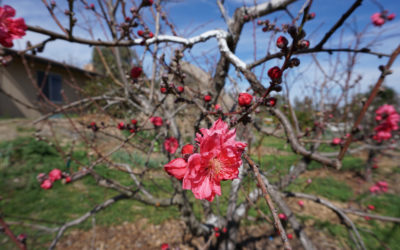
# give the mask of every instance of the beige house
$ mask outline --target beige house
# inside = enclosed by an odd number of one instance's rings
[[[4,58],[12,58],[12,60],[4,66],[0,66],[0,117],[17,117],[36,118],[55,108],[55,105],[62,105],[80,99],[79,89],[88,81],[97,75],[90,71],[85,70],[69,65],[38,56],[25,54],[24,56],[19,55],[17,51],[3,48],[1,56]]]

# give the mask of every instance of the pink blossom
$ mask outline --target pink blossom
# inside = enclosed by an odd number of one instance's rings
[[[161,117],[155,116],[157,117],[152,117],[150,118],[150,122],[153,123],[154,126],[159,127],[163,125],[163,121]]]
[[[168,137],[170,138],[166,138],[164,142],[164,146],[165,150],[171,154],[174,154],[178,148],[179,147],[179,143],[177,139],[174,137]]]
[[[279,213],[278,216],[281,220],[287,220],[287,216],[285,214],[281,213]]]
[[[60,180],[62,176],[62,174],[61,170],[60,170],[56,168],[56,169],[51,170],[49,174],[49,179],[53,182],[57,180]]]
[[[300,200],[297,202],[300,207],[303,207],[304,205],[304,201]]]
[[[178,158],[169,162],[168,164],[164,165],[164,168],[167,173],[172,176],[173,176],[178,179],[181,180],[183,179],[186,173],[187,169],[187,163],[184,159],[180,158]]]
[[[378,13],[374,13],[371,17],[372,23],[376,26],[381,26],[385,23],[385,19],[383,18],[381,13],[377,12]]]
[[[219,119],[213,125],[210,129],[200,129],[201,134],[196,134],[196,141],[199,143],[200,153],[195,153],[190,156],[187,163],[187,170],[183,178],[182,189],[191,189],[196,199],[206,199],[213,202],[215,195],[221,195],[221,189],[220,182],[224,180],[231,180],[237,178],[239,172],[239,168],[242,163],[241,156],[247,144],[235,140],[236,134],[236,129],[229,130],[227,123]],[[178,163],[172,161],[166,165]],[[183,165],[182,159],[178,162]]]
[[[373,205],[369,205],[367,206],[369,210],[375,210],[375,206]]]
[[[11,18],[14,17],[16,13],[15,9],[8,5],[3,6],[5,7],[0,7],[0,44],[4,46],[9,48],[13,46],[13,41],[14,39],[18,39],[25,35],[26,33],[27,27],[23,18]]]
[[[376,184],[380,189],[382,192],[387,192],[388,190],[388,185],[386,181],[378,181]]]
[[[216,104],[215,107],[214,107],[216,111],[221,110],[221,106],[218,104]]]
[[[339,138],[333,138],[332,140],[332,144],[335,145],[339,145],[341,143],[341,139]]]
[[[52,181],[48,179],[47,179],[43,181],[41,185],[41,188],[46,190],[51,188],[52,186]]]
[[[378,186],[374,185],[370,187],[369,190],[371,193],[377,193],[381,190],[380,189]]]
[[[310,178],[308,179],[307,180],[307,184],[311,184],[312,183],[312,179]]]
[[[374,136],[373,135],[373,139],[379,142],[383,141],[384,140],[389,140],[392,136],[392,131],[397,130],[399,129],[398,124],[400,120],[400,116],[392,105],[391,105],[386,104],[378,108],[375,119],[380,122],[378,126],[374,129],[376,132]]]

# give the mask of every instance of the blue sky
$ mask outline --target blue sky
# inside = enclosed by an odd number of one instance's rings
[[[342,47],[348,47],[354,43],[354,35],[350,31],[350,27],[357,27],[358,31],[365,30],[363,47],[373,40],[379,41],[372,48],[380,52],[390,53],[399,43],[400,39],[400,2],[396,0],[376,0],[384,6],[384,8],[399,15],[396,19],[386,24],[382,27],[375,27],[371,25],[370,16],[379,10],[378,6],[371,0],[364,0],[363,4],[345,24],[343,31],[337,32],[326,45],[326,47],[337,48],[342,40]],[[226,25],[221,17],[215,0],[176,0],[164,5],[170,20],[175,26],[178,34],[186,37],[197,35],[207,30],[219,28],[226,29]],[[348,8],[354,2],[349,0],[315,0],[311,11],[316,12],[316,18],[306,23],[305,30],[312,45],[318,42],[325,33]],[[271,38],[271,34],[262,32],[260,27],[251,22],[245,25],[237,50],[237,54],[244,62],[252,62],[255,54],[258,59],[266,54],[269,44],[273,44],[276,38]],[[28,24],[39,26],[56,31],[61,32],[48,13],[41,0],[3,0],[1,4],[8,4],[16,8],[18,17],[24,17]],[[56,41],[47,46],[42,56],[80,66],[90,63],[91,50],[88,46],[72,44],[68,42]],[[287,76],[287,82],[292,89],[291,94],[301,96],[306,88],[302,87],[311,84],[320,78],[321,74],[311,65],[312,59],[310,55],[299,56],[302,63],[298,68],[291,70]],[[213,39],[205,43],[197,45],[187,53],[185,59],[191,61],[207,70],[213,71],[212,62],[218,61],[217,44]],[[387,59],[379,59],[375,56],[361,55],[356,59],[359,63],[355,71],[363,77],[361,90],[374,83],[379,75],[378,66],[386,63]],[[104,33],[99,23],[88,15],[90,12],[81,7],[77,11],[78,22],[81,28],[77,28],[75,35],[90,38],[86,29],[88,23],[94,27],[93,31],[96,38],[104,38]],[[400,92],[400,60],[393,65],[395,73],[387,78],[386,84]],[[245,5],[250,6],[254,4],[255,0],[225,0],[225,6],[231,16],[236,8]],[[24,49],[27,39],[33,43],[43,41],[44,36],[29,32],[26,37],[15,42],[15,49]],[[282,60],[273,60],[266,63],[264,71],[262,66],[257,68],[254,72],[261,78],[263,82],[267,82],[266,70],[273,66],[282,64]],[[265,17],[262,19],[276,20],[278,25],[289,22],[290,18],[285,12],[281,11]],[[57,13],[62,23],[67,24],[65,16],[62,12],[66,7],[66,0],[56,0],[59,8]],[[329,69],[329,56],[325,53],[317,55],[323,68]],[[150,28],[154,27],[150,10],[145,8],[143,15]],[[303,0],[297,2],[289,7],[289,11],[295,15],[304,2]],[[342,53],[339,58],[343,63],[342,68],[346,67],[347,54]],[[238,79],[243,89],[247,87],[246,81]],[[145,70],[149,70],[149,60],[145,59]],[[164,26],[163,32],[170,35],[170,30]],[[271,54],[278,50],[272,45],[270,49]],[[232,68],[230,74],[237,79],[235,72]],[[298,82],[298,74],[302,74],[302,81]],[[128,7],[132,6],[132,0],[128,0]],[[98,1],[88,0],[90,4]],[[137,48],[139,54],[144,50]],[[259,4],[266,1],[258,0]],[[82,21],[89,17],[88,22]]]

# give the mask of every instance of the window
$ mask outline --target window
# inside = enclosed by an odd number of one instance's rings
[[[61,93],[62,87],[62,79],[60,75],[53,74],[51,73],[47,73],[47,75],[42,71],[38,71],[37,74],[37,79],[39,88],[41,88],[42,92],[50,101],[57,102],[62,102],[62,97]]]

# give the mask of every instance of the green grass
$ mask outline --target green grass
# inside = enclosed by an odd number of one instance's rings
[[[327,177],[325,178],[314,178],[311,184],[306,186],[304,184],[306,179],[300,178],[290,185],[287,189],[292,192],[302,192],[311,193],[325,198],[331,200],[336,200],[344,202],[349,201],[353,196],[353,192],[351,188],[346,184],[335,179],[331,177]]]
[[[30,218],[25,222],[32,222],[32,220],[48,221],[50,223],[39,223],[50,227],[54,227],[59,224],[76,218],[91,210],[95,206],[116,195],[115,191],[98,186],[93,178],[88,176],[77,182],[65,185],[57,181],[50,190],[42,190],[36,179],[37,174],[42,172],[47,173],[54,168],[58,168],[64,171],[78,171],[78,166],[74,161],[68,166],[54,147],[50,146],[46,143],[30,138],[19,138],[13,141],[0,143],[0,193],[3,199],[0,203],[0,211],[7,220],[21,221],[21,218]],[[102,211],[96,216],[96,225],[106,225],[119,224],[125,221],[134,221],[141,218],[148,218],[151,223],[159,223],[171,218],[180,218],[177,207],[163,208],[148,206],[134,200],[123,200]],[[24,232],[31,236],[29,243],[33,249],[43,249],[48,242],[52,239],[52,235],[48,235],[19,226],[13,226],[12,230],[16,233]],[[161,196],[173,190],[170,180],[166,178],[160,179],[148,179],[144,181],[143,185],[156,196]],[[95,170],[102,176],[117,180],[122,184],[131,186],[133,183],[128,174],[108,168],[104,165],[98,165]],[[135,154],[129,155],[125,152],[116,152],[112,158],[118,162],[132,162],[144,168],[145,159]],[[76,150],[73,154],[73,158],[85,164],[89,162],[86,151]],[[149,166],[155,168],[160,166],[162,159],[151,159]],[[86,229],[90,228],[92,222],[88,221],[75,228]],[[5,244],[6,248],[13,248],[12,244]],[[4,239],[5,235],[0,235],[0,242]]]
[[[274,148],[281,151],[292,152],[290,145],[284,140],[274,137],[270,136],[266,136],[263,141],[262,145],[266,147],[269,147]]]
[[[342,166],[341,170],[344,171],[360,171],[364,168],[365,164],[365,163],[362,159],[355,157],[347,156],[343,158],[342,162]],[[324,166],[320,163],[315,161],[313,161],[308,165],[307,170],[315,170],[320,169]]]

